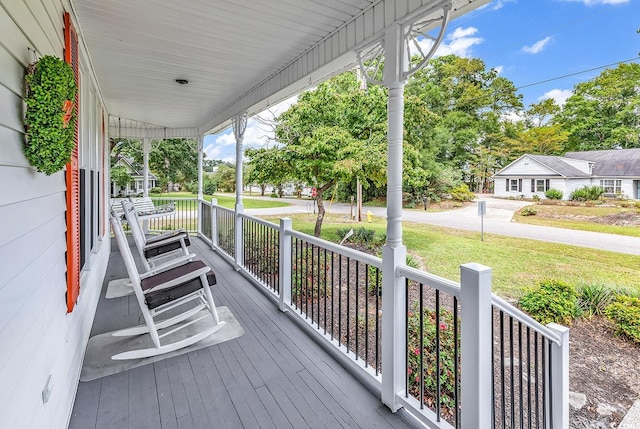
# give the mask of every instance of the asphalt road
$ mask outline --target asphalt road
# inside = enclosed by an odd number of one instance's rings
[[[483,229],[485,233],[489,233],[578,246],[634,255],[640,255],[640,238],[634,237],[542,226],[524,224],[511,221],[514,211],[530,203],[520,201],[497,199],[481,195],[480,200],[486,201],[486,212]],[[477,203],[461,209],[442,212],[426,212],[418,210],[403,210],[403,220],[408,221],[481,232],[481,219],[478,215]],[[247,214],[262,215],[282,215],[305,212],[310,213],[313,209],[312,200],[286,199],[292,206],[268,209],[256,209],[246,210]],[[330,205],[327,201],[325,207],[330,214],[348,214],[351,207],[347,204],[335,203]],[[363,212],[364,219],[366,211],[370,210],[375,217],[386,217],[386,208],[374,207],[364,207]]]

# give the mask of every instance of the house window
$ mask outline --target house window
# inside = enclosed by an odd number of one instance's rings
[[[549,188],[549,180],[547,179],[536,179],[536,192],[542,192],[542,193],[546,192]]]
[[[519,190],[519,186],[518,188],[519,181],[516,179],[510,179],[510,185],[509,190],[511,191],[518,192]]]
[[[600,181],[600,186],[604,189],[604,193],[609,194],[618,194],[622,192],[622,180],[618,179],[604,179]]]

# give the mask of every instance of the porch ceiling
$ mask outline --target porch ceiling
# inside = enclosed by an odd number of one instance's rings
[[[106,105],[111,115],[165,128],[197,128],[201,134],[224,127],[232,116],[245,110],[255,113],[353,64],[355,59],[354,48],[368,44],[380,37],[385,27],[393,23],[426,14],[441,14],[440,7],[444,0],[195,0],[180,2],[173,0],[71,0]],[[488,0],[453,0],[454,15],[460,15],[483,4]],[[188,85],[176,84],[175,79],[187,79]]]

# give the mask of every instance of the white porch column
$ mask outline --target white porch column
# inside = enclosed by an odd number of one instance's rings
[[[203,230],[202,219],[203,219],[202,206],[200,202],[203,198],[203,145],[204,137],[205,136],[201,135],[198,140],[198,188],[197,199],[198,197],[197,206],[197,231],[199,232]]]
[[[404,51],[404,41],[401,25],[396,25],[386,30],[384,44],[385,55],[384,76],[384,84],[389,88],[388,111],[388,148],[387,191],[387,241],[383,248],[382,300],[383,304],[382,321],[382,401],[395,413],[401,406],[396,399],[398,393],[403,391],[406,374],[405,352],[406,346],[406,337],[405,333],[406,315],[404,307],[405,284],[402,278],[395,275],[396,267],[405,264],[406,250],[402,241],[402,196],[403,120],[404,100],[403,96],[404,84],[403,71],[405,62]]]
[[[203,199],[203,158],[204,156],[203,151],[204,135],[200,135],[198,143],[198,198],[199,200]]]
[[[143,141],[143,197],[148,197],[149,179],[149,157],[151,141],[150,138],[144,138]],[[145,234],[148,233],[148,220],[143,220],[143,230]]]
[[[143,197],[148,197],[149,179],[148,177],[149,173],[149,158],[150,146],[151,142],[150,138],[144,138],[143,141]]]
[[[244,133],[246,129],[247,121],[247,113],[245,112],[236,116],[233,120],[233,129],[236,141],[236,193],[235,216],[235,252],[236,270],[240,269],[243,263],[243,237],[242,218],[238,215],[243,213],[242,191],[243,185],[242,175],[243,143]]]

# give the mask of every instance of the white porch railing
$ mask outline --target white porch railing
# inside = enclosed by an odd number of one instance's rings
[[[382,294],[382,259],[292,230],[290,219],[281,219],[278,225],[242,213],[238,213],[201,200],[199,204],[198,234],[226,259],[259,285],[267,289],[282,310],[296,314],[329,343],[346,355],[382,391],[385,385],[397,386],[400,373],[402,389],[396,392],[396,403],[413,414],[426,425],[433,428],[514,428],[519,427],[568,428],[568,329],[557,325],[542,326],[513,306],[491,293],[491,269],[475,264],[462,265],[460,284],[405,266],[396,267],[392,275],[404,280],[404,307],[400,309],[385,308]],[[397,362],[391,374],[382,373],[381,358],[394,342],[382,336],[382,316],[383,312],[393,312],[393,331],[404,345],[404,362]]]

